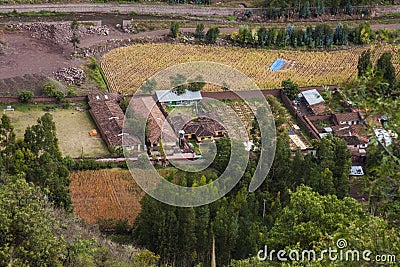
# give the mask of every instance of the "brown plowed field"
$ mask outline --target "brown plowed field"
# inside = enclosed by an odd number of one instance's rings
[[[119,170],[114,169],[110,170],[88,171],[81,171],[75,172],[70,175],[71,183],[70,187],[72,200],[75,214],[89,223],[94,223],[99,219],[109,219],[120,220],[127,219],[130,224],[134,221],[140,210],[140,201],[144,194],[127,170]]]

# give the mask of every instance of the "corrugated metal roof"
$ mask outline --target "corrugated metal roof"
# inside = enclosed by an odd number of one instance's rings
[[[183,94],[177,95],[176,91],[170,90],[158,90],[154,93],[156,93],[157,99],[160,102],[179,101],[197,100],[201,100],[202,98],[200,91],[193,91],[185,90],[187,91]]]
[[[384,146],[388,146],[392,144],[392,138],[389,134],[389,132],[384,129],[374,129],[374,132],[379,142]]]
[[[325,102],[321,95],[319,93],[316,89],[312,89],[312,90],[303,91],[302,94],[305,99],[310,106],[316,104]]]
[[[351,176],[363,176],[364,174],[364,172],[362,166],[351,166],[350,173]]]

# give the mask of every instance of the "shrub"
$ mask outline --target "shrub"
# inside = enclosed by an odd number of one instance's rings
[[[215,43],[218,38],[220,32],[218,27],[211,27],[207,32],[205,37],[207,42],[210,43]]]
[[[179,34],[179,30],[180,26],[178,22],[172,22],[170,28],[170,36],[174,38],[177,38]]]
[[[54,93],[54,94],[53,98],[54,96],[57,100],[57,103],[59,103],[63,100],[65,96],[63,92],[59,90],[56,90]]]
[[[48,97],[53,97],[57,99],[57,103],[59,103],[64,99],[65,95],[62,91],[58,90],[56,86],[52,83],[47,83],[46,85],[45,83],[43,90],[43,94],[47,96]]]
[[[204,24],[200,23],[202,24],[198,24],[196,27],[195,36],[195,38],[200,39],[204,38],[204,28],[205,28]]]
[[[43,107],[43,111],[51,111],[56,109],[58,107],[54,105],[47,105]]]
[[[73,97],[78,95],[72,90],[74,89],[69,88],[67,91],[67,97]]]
[[[43,94],[48,97],[54,97],[57,90],[56,86],[52,83],[48,83],[44,85],[43,90]]]
[[[24,103],[28,103],[33,97],[34,95],[32,91],[28,91],[26,90],[24,91],[23,91],[19,93],[19,97],[20,101]]]

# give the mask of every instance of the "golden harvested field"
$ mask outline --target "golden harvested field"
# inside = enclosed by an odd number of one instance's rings
[[[113,50],[104,55],[101,64],[110,86],[111,90],[126,93],[134,93],[146,79],[159,71],[176,64],[197,61],[212,61],[228,65],[242,72],[252,79],[262,89],[278,88],[283,80],[290,78],[302,86],[324,85],[341,83],[355,78],[357,74],[357,63],[359,55],[368,47],[325,52],[313,52],[282,50],[249,49],[233,47],[224,47],[193,45],[161,43],[163,44],[138,44]],[[374,61],[385,50],[391,50],[394,57],[393,61],[398,75],[400,75],[400,56],[398,47],[386,45],[382,47],[374,47],[376,51],[373,56]],[[274,72],[268,69],[276,59],[285,59],[288,63],[283,66],[283,70]]]
[[[85,219],[89,223],[95,223],[98,218],[114,219],[116,220],[123,219],[127,219],[129,223],[133,223],[140,210],[140,199],[144,196],[144,192],[139,187],[134,180],[128,170],[118,170],[113,169],[109,170],[89,171],[81,171],[75,172],[70,175],[71,182],[70,187],[72,200],[75,214],[81,218]]]

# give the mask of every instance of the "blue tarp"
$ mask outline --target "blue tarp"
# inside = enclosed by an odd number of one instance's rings
[[[277,71],[281,69],[285,62],[285,61],[281,59],[277,59],[279,60],[274,61],[272,65],[268,68],[273,71]]]

